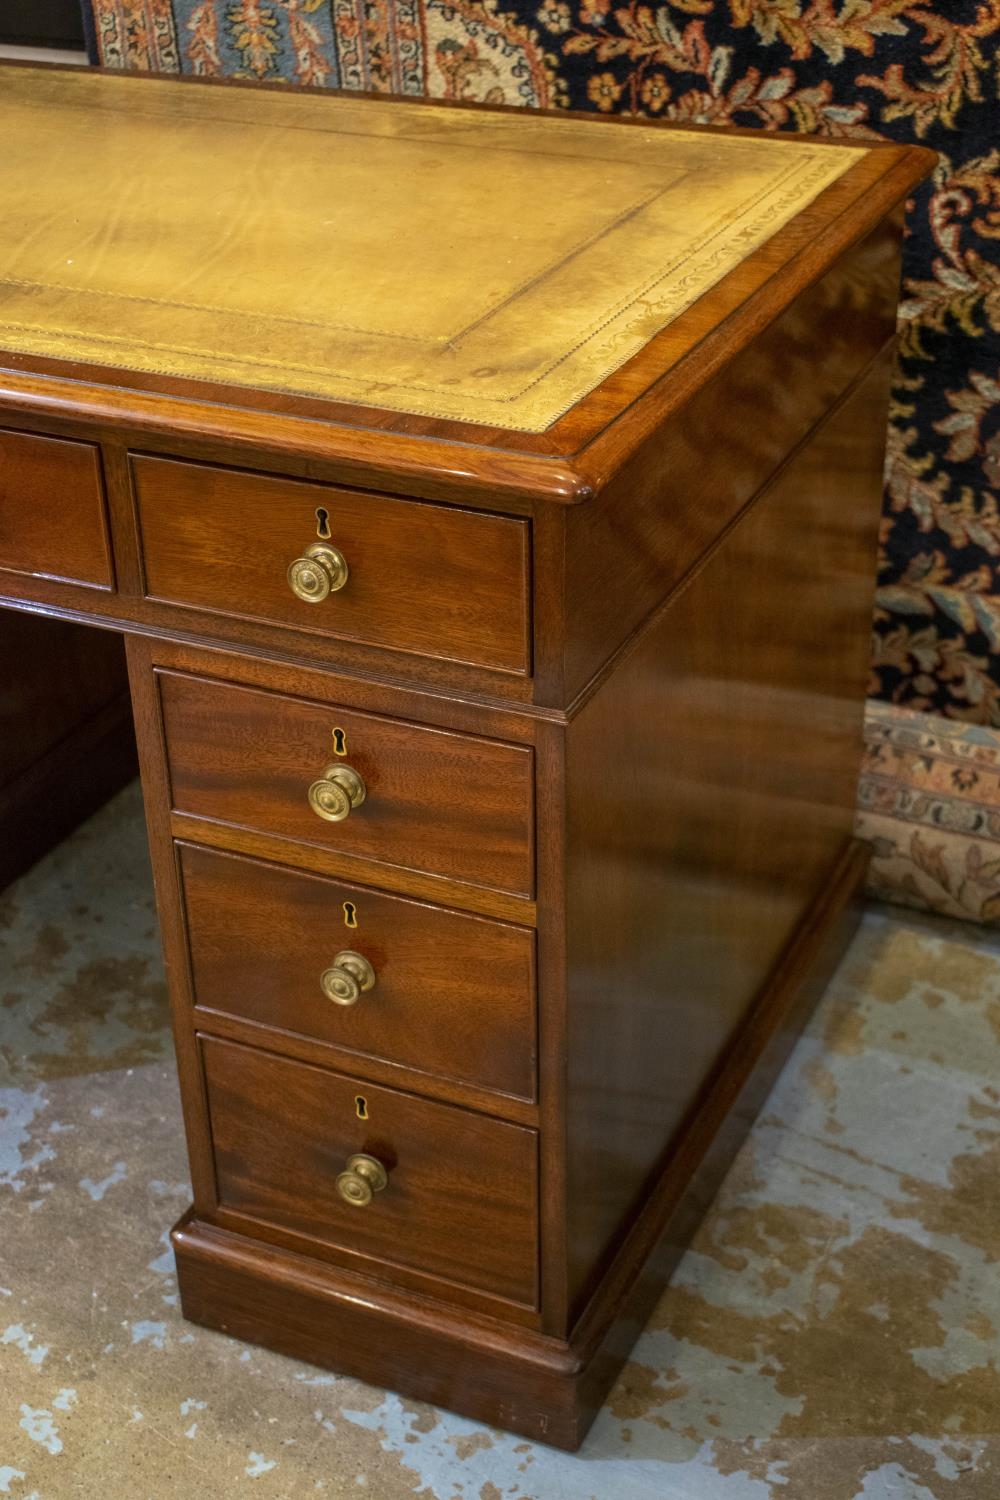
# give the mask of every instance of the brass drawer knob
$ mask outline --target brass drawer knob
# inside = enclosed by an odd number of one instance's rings
[[[325,995],[336,1004],[349,1007],[357,1002],[362,993],[373,988],[376,981],[376,974],[370,962],[362,955],[348,949],[337,954],[332,964],[321,976],[321,986]]]
[[[352,810],[364,802],[367,792],[366,786],[360,774],[348,765],[335,763],[327,766],[321,778],[311,784],[308,790],[308,800],[313,811],[325,821],[336,822],[346,819]]]
[[[363,1207],[370,1203],[375,1193],[384,1190],[388,1181],[388,1175],[384,1166],[378,1159],[366,1154],[355,1154],[349,1158],[346,1169],[337,1176],[336,1185],[339,1195],[352,1206]]]
[[[325,543],[317,543],[307,547],[303,555],[292,562],[287,571],[287,578],[293,593],[303,602],[318,603],[326,599],[330,594],[343,588],[348,581],[349,571],[345,558],[337,548]]]

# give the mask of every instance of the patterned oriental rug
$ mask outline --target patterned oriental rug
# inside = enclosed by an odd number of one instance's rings
[[[996,1286],[1000,1235],[1000,940],[972,926],[872,911],[579,1455],[568,1456],[197,1328],[182,1321],[167,1234],[189,1193],[139,794],[132,787],[0,898],[0,1495],[20,1500],[185,1500],[205,1496],[259,1500],[558,1500],[995,1500],[1000,1491],[1000,1346]]]
[[[865,729],[865,756],[859,785],[857,831],[875,849],[868,889],[874,896],[930,911],[989,924],[1000,923],[1000,742],[995,732],[973,724],[965,724],[873,702],[868,705]]]

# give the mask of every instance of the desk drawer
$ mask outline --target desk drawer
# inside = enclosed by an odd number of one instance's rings
[[[337,851],[341,854],[517,894],[533,894],[533,752],[526,748],[190,676],[161,672],[159,678],[174,808],[179,811]],[[361,779],[365,798],[339,821],[328,821],[314,810],[309,790],[321,782],[318,800],[339,801],[336,812],[349,804],[332,779],[345,772]]]
[[[56,579],[103,589],[113,588],[113,575],[98,447],[91,444],[0,429],[0,592],[4,572]]]
[[[183,843],[179,851],[196,1004],[207,1009],[281,1029],[430,1074],[452,1078],[524,1098],[535,1097],[534,935],[525,929]],[[357,954],[372,966],[374,982],[359,993],[351,958],[339,967],[333,963],[340,951]],[[320,980],[332,967],[335,971],[328,996]]]
[[[140,456],[132,459],[148,597],[377,646],[520,674],[529,671],[529,525],[525,521],[220,468]],[[321,598],[315,590],[307,601],[295,595],[288,579],[288,567],[309,548],[326,542],[343,556],[347,567],[347,581]],[[305,581],[315,583],[324,573],[314,563]]]
[[[395,1091],[359,1083],[349,1077],[220,1039],[201,1037],[219,1207],[361,1257],[422,1272],[532,1307],[537,1301],[537,1136],[529,1129]],[[357,1153],[383,1164],[389,1181],[363,1207],[343,1199],[337,1181]]]

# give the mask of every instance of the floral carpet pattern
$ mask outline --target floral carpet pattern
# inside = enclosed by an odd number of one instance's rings
[[[938,151],[941,165],[911,206],[905,263],[899,360],[893,402],[872,690],[878,698],[972,722],[1000,726],[1000,266],[1000,0],[779,0],[666,0],[659,4],[612,0],[84,0],[91,11],[95,54],[105,65],[503,103],[640,114],[653,118],[917,142]]]
[[[0,1494],[19,1500],[190,1500],[190,1496],[405,1500],[991,1500],[1000,1492],[1000,1325],[995,1288],[1000,1236],[1000,942],[986,930],[903,914],[871,912],[581,1452],[571,1457],[194,1327],[180,1317],[167,1232],[189,1195],[139,797],[132,787],[0,898]]]
[[[865,722],[865,752],[859,786],[856,832],[874,846],[868,889],[872,895],[921,909],[989,924],[1000,924],[1000,745],[990,729],[870,701]]]

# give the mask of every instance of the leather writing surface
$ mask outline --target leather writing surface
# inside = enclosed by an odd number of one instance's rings
[[[863,156],[865,148],[525,115],[480,113],[399,101],[230,90],[155,80],[20,68],[0,69],[0,349],[351,402],[526,431],[543,431]]]

